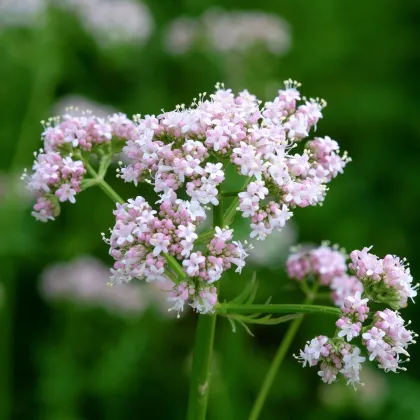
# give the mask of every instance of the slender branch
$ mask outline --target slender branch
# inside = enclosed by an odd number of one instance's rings
[[[303,317],[299,317],[292,321],[277,351],[270,367],[267,373],[259,393],[250,413],[249,420],[257,420],[260,414],[266,400],[279,368],[295,336],[303,320]]]
[[[253,314],[257,313],[264,314],[275,314],[279,313],[300,314],[304,314],[308,313],[329,315],[339,317],[341,313],[339,309],[334,307],[317,305],[303,304],[242,304],[220,303],[216,305],[216,313],[221,314]]]
[[[219,200],[219,204],[217,206],[213,205],[213,226],[214,228],[218,227],[222,228],[224,227],[223,224],[224,217],[223,216],[223,204],[222,200]]]
[[[238,194],[242,191],[231,191],[227,192],[221,192],[221,196],[224,198],[234,197],[238,196]]]
[[[204,232],[200,234],[199,234],[197,239],[196,239],[194,243],[196,244],[205,243],[211,240],[214,235],[214,230],[212,229],[209,231]]]
[[[178,282],[183,280],[186,276],[186,274],[182,268],[182,267],[177,261],[174,257],[169,254],[164,254],[164,256],[166,259],[169,265],[177,275]]]
[[[261,412],[278,371],[286,355],[297,332],[303,320],[303,317],[298,317],[289,326],[285,335],[276,353],[259,392],[250,414],[249,420],[257,420]],[[306,294],[306,299],[302,305],[286,305],[289,306],[296,306],[308,309],[308,312],[301,312],[304,313],[322,313],[340,316],[340,310],[337,308],[328,307],[309,304],[315,299],[318,288],[318,283],[314,283],[313,289]],[[328,312],[324,310],[328,308]],[[322,310],[317,310],[322,308]]]
[[[229,226],[233,221],[234,220],[239,202],[239,197],[236,195],[233,199],[230,205],[227,209],[224,216],[224,221],[225,225]],[[245,182],[241,190],[243,191],[251,181],[252,177],[248,177]]]
[[[114,202],[122,204],[124,201],[112,187],[104,180],[102,176],[99,176],[89,163],[85,163],[87,171],[97,182],[97,184]]]

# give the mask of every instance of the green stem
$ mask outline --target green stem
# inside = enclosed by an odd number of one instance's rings
[[[174,257],[169,254],[164,254],[165,257],[169,265],[177,275],[178,282],[183,280],[186,276],[186,274],[182,268],[182,267],[177,261]]]
[[[306,303],[307,301],[303,304],[242,304],[220,303],[216,305],[216,312],[220,314],[276,314],[280,313],[297,314],[304,314],[308,313],[329,315],[339,317],[341,313],[339,309],[334,307],[317,305],[311,305]]]
[[[189,396],[188,414],[187,417],[188,420],[204,420],[206,417],[208,399],[210,384],[211,368],[212,352],[215,332],[216,320],[216,315],[199,315],[194,349],[192,373]]]
[[[233,199],[224,216],[224,221],[225,225],[230,226],[234,219],[237,211],[237,209],[239,202],[239,197],[236,195]],[[249,183],[251,182],[252,177],[248,177],[250,178],[247,178],[241,190],[244,191]]]
[[[266,400],[279,368],[295,336],[303,320],[303,317],[298,317],[289,326],[285,335],[277,351],[270,367],[267,373],[259,393],[250,413],[249,420],[257,420],[260,414]]]
[[[193,363],[188,406],[188,420],[205,420],[206,416],[208,399],[210,386],[211,364],[217,314],[208,315],[203,314],[199,315],[193,357]],[[224,228],[224,218],[222,202],[220,199],[218,206],[213,206],[213,228],[218,227]]]
[[[229,192],[222,192],[221,195],[223,198],[235,197],[239,195],[238,194],[242,191],[231,191]]]
[[[224,228],[224,226],[223,203],[221,199],[220,198],[218,206],[213,205],[213,228],[217,227]]]
[[[257,420],[261,412],[270,390],[280,367],[300,326],[303,320],[303,317],[298,317],[289,326],[285,335],[277,351],[265,378],[262,386],[255,401],[248,420]],[[289,306],[296,306],[308,309],[308,311],[303,313],[327,313],[333,315],[340,316],[340,310],[336,308],[313,305],[309,304],[316,298],[316,294],[318,287],[318,283],[315,283],[311,292],[306,295],[306,299],[302,305],[286,305]],[[320,310],[322,311],[311,311],[309,308],[315,309],[328,308],[328,311]]]
[[[100,176],[97,173],[92,167],[89,163],[85,163],[86,168],[88,173],[96,180],[97,184],[114,202],[122,204],[124,201],[112,187]]]

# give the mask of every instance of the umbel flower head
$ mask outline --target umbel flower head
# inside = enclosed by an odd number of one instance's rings
[[[158,196],[156,203],[149,203],[140,195],[116,206],[115,225],[107,242],[115,262],[110,283],[128,282],[135,277],[149,282],[170,279],[177,284],[171,297],[178,312],[187,302],[200,313],[211,312],[217,300],[217,291],[212,285],[220,279],[223,272],[234,266],[240,273],[248,253],[249,246],[233,239],[233,230],[226,226],[232,219],[213,224],[214,230],[206,236],[210,241],[207,245],[197,244],[198,231],[212,205],[215,210],[227,196],[221,187],[226,177],[226,167],[235,167],[244,188],[229,195],[237,211],[250,221],[250,237],[263,240],[274,231],[280,231],[291,217],[293,208],[322,204],[327,191],[327,184],[342,171],[350,158],[340,154],[338,143],[328,137],[309,137],[322,115],[326,102],[319,99],[307,99],[301,96],[298,83],[288,80],[272,101],[263,103],[247,91],[236,94],[218,83],[215,92],[208,97],[204,94],[195,99],[190,107],[178,106],[173,110],[156,115],[135,116],[132,121],[120,113],[102,120],[91,115],[65,116],[63,120],[53,120],[47,125],[43,134],[44,147],[33,166],[34,174],[25,176],[29,187],[39,195],[33,216],[45,222],[58,214],[59,202],[74,202],[76,195],[91,179],[84,179],[86,171],[92,174],[89,162],[90,155],[102,156],[101,161],[123,151],[128,163],[120,167],[118,176],[126,182],[151,184]],[[334,273],[324,273],[328,279]]]
[[[158,281],[170,273],[166,254],[181,262],[183,272],[182,281],[174,290],[173,298],[175,310],[181,310],[187,301],[198,311],[204,313],[211,311],[216,301],[216,289],[210,285],[219,280],[223,272],[234,265],[239,273],[245,264],[248,249],[242,243],[233,240],[233,231],[226,226],[215,226],[215,233],[207,246],[196,246],[197,232],[210,206],[217,207],[224,198],[221,186],[225,178],[225,166],[231,164],[243,178],[244,189],[237,193],[238,209],[244,218],[250,219],[251,237],[262,240],[275,230],[281,230],[292,215],[292,208],[321,204],[327,191],[326,184],[342,171],[349,159],[339,154],[338,143],[328,137],[309,140],[298,154],[295,149],[322,117],[323,100],[301,100],[297,82],[287,81],[285,90],[280,90],[275,100],[263,104],[246,90],[236,95],[221,85],[216,85],[216,92],[207,99],[205,94],[194,100],[190,108],[179,106],[174,110],[157,115],[135,116],[138,137],[127,141],[123,151],[131,162],[120,168],[119,175],[125,182],[149,182],[159,196],[159,210],[155,210],[141,197],[129,201],[115,210],[116,221],[109,240],[111,254],[115,259],[112,282],[129,281],[133,278],[143,278],[147,281]]]
[[[333,338],[320,336],[308,342],[297,358],[304,365],[314,366],[320,364],[319,375],[323,382],[330,384],[336,380],[339,372],[354,386],[360,382],[360,371],[365,360],[375,361],[384,372],[395,372],[406,369],[400,365],[409,358],[407,347],[415,341],[416,334],[406,328],[411,322],[406,323],[397,310],[406,306],[408,297],[412,299],[417,295],[417,286],[412,285],[413,280],[407,266],[398,257],[389,255],[382,259],[368,252],[371,248],[365,248],[361,251],[356,250],[350,253],[350,262],[347,267],[355,275],[349,275],[345,264],[346,256],[336,248],[324,245],[319,248],[293,254],[288,258],[287,269],[290,277],[301,281],[311,277],[322,285],[329,286],[332,291],[332,298],[336,305],[341,307],[341,316],[336,323],[337,330]],[[369,302],[383,303],[392,307],[380,311],[372,312],[368,306]],[[350,342],[356,338],[361,339],[362,349]]]
[[[86,163],[90,154],[110,154],[116,153],[121,149],[123,142],[136,136],[136,127],[124,114],[115,114],[106,118],[98,118],[87,112],[80,115],[73,115],[73,110],[69,109],[69,113],[61,117],[54,117],[44,123],[44,132],[42,133],[43,147],[35,157],[35,161],[32,168],[33,172],[29,175],[25,172],[22,178],[26,181],[28,189],[37,195],[37,202],[34,207],[33,216],[38,220],[45,222],[49,220],[54,220],[60,211],[59,202],[66,202],[75,203],[77,194],[82,190],[82,182],[86,172]]]

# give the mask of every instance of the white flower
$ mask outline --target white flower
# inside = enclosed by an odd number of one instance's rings
[[[157,256],[158,255],[162,252],[166,253],[168,252],[168,248],[167,248],[170,244],[170,240],[168,240],[166,236],[162,233],[156,233],[158,234],[154,234],[150,240],[150,245],[154,246],[153,255],[153,256]]]

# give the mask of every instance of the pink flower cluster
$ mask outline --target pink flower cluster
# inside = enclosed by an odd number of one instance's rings
[[[370,361],[376,360],[380,368],[387,372],[395,372],[406,369],[399,365],[404,362],[400,355],[408,357],[407,347],[411,344],[415,343],[414,339],[417,335],[412,331],[406,329],[404,321],[398,312],[387,309],[375,313],[373,321],[370,325],[362,328],[362,323],[368,319],[369,309],[367,305],[368,299],[362,299],[359,291],[355,296],[350,296],[346,299],[342,310],[343,316],[335,323],[339,330],[333,338],[323,336],[317,337],[307,343],[305,347],[296,358],[302,362],[303,366],[314,366],[321,362],[319,374],[323,382],[330,384],[336,380],[338,371],[347,378],[347,383],[354,385],[360,382],[359,374],[361,367],[366,358],[361,356],[361,349],[348,343],[354,338],[362,334],[362,343],[365,347]]]
[[[405,322],[398,312],[387,309],[375,313],[374,320],[374,325],[363,334],[363,343],[366,347],[369,354],[369,360],[377,360],[378,366],[386,372],[390,371],[395,372],[398,370],[407,370],[398,364],[402,363],[401,355],[409,357],[407,350],[408,345],[415,343],[414,339],[417,335],[412,331],[405,329]]]
[[[339,372],[347,379],[347,384],[351,384],[354,386],[360,382],[360,377],[361,365],[366,359],[360,355],[361,353],[360,348],[345,342],[335,343],[326,336],[319,336],[307,342],[304,349],[300,351],[300,355],[294,357],[302,363],[304,368],[307,364],[310,366],[315,366],[320,363],[320,370],[318,374],[323,382],[329,384],[336,381]]]
[[[343,307],[341,308],[343,315],[336,323],[336,325],[340,330],[337,335],[339,338],[345,337],[346,341],[350,342],[355,337],[359,336],[363,322],[368,318],[369,309],[367,303],[370,299],[364,298],[362,299],[360,290],[353,296],[349,296],[345,298]]]
[[[324,382],[331,383],[336,380],[337,373],[341,372],[347,379],[347,383],[355,384],[359,382],[359,373],[364,357],[360,356],[361,352],[359,348],[349,344],[355,337],[361,336],[370,361],[376,360],[379,367],[387,371],[405,370],[400,365],[403,361],[401,355],[408,357],[407,347],[414,342],[416,334],[407,329],[404,321],[398,312],[388,309],[371,314],[371,321],[368,326],[363,326],[369,318],[370,311],[368,305],[368,301],[389,304],[394,310],[406,305],[407,298],[416,296],[416,287],[411,287],[412,279],[408,269],[398,257],[388,255],[382,260],[368,252],[371,248],[365,248],[361,251],[353,251],[350,255],[351,261],[348,266],[357,276],[350,276],[345,273],[345,259],[343,254],[340,259],[335,250],[323,246],[318,249],[292,254],[287,264],[289,276],[300,280],[309,275],[315,276],[322,285],[329,285],[333,291],[332,297],[336,304],[341,302],[341,316],[336,323],[337,330],[333,338],[318,337],[307,343],[298,358],[304,365],[313,366],[321,362],[321,369],[319,374]],[[338,272],[337,267],[341,267],[342,273]]]
[[[307,250],[298,251],[290,255],[286,263],[287,272],[290,278],[297,280],[301,280],[306,277],[311,276],[318,280],[321,285],[334,287],[338,300],[342,288],[347,289],[349,284],[352,280],[346,277],[347,266],[346,265],[346,259],[343,253],[337,249],[327,245],[323,245],[318,248]],[[342,285],[336,279],[340,277]],[[349,295],[347,293],[345,297]]]
[[[186,302],[190,301],[189,305],[199,313],[205,314],[213,312],[213,308],[217,301],[217,290],[215,286],[200,284],[197,290],[194,284],[183,281],[175,286],[170,294],[168,301],[173,303],[173,307],[169,310],[174,310],[178,312],[178,318],[179,316],[179,312],[184,310],[183,309]]]
[[[132,163],[120,169],[120,177],[128,182],[152,181],[156,193],[163,194],[177,190],[184,186],[192,202],[202,205],[219,203],[219,186],[225,179],[223,167],[229,161],[236,166],[240,174],[247,177],[249,185],[245,191],[239,193],[240,202],[238,208],[244,217],[251,217],[252,236],[262,240],[275,229],[281,229],[292,214],[289,209],[296,206],[305,207],[323,202],[326,191],[326,183],[342,171],[349,160],[346,155],[340,156],[337,142],[328,138],[317,138],[309,142],[302,154],[290,154],[291,150],[303,139],[309,136],[310,131],[322,116],[321,112],[326,103],[317,99],[300,102],[301,96],[296,82],[287,81],[285,90],[280,90],[274,101],[265,103],[262,107],[256,97],[245,91],[236,96],[228,89],[218,86],[216,92],[207,99],[203,96],[189,108],[179,107],[173,111],[165,112],[157,116],[147,114],[144,118],[136,117],[139,137],[128,141],[123,150]],[[265,204],[265,199],[271,196],[274,200]]]
[[[184,303],[190,300],[193,308],[202,313],[210,312],[217,300],[216,289],[210,285],[221,278],[222,273],[234,264],[239,272],[245,264],[245,259],[248,255],[246,250],[240,242],[232,241],[232,230],[216,227],[216,231],[205,252],[197,251],[193,253],[194,243],[197,238],[196,228],[206,217],[205,213],[197,212],[190,202],[177,199],[174,191],[161,202],[158,213],[141,196],[122,205],[118,205],[114,212],[116,223],[107,242],[110,246],[110,254],[116,261],[112,270],[111,282],[115,283],[128,282],[134,278],[144,279],[149,282],[156,281],[164,281],[167,277],[172,275],[165,255],[169,255],[182,262],[185,279],[175,287],[170,300],[174,302],[174,309],[178,311],[182,310]]]
[[[136,126],[123,114],[115,114],[106,118],[98,118],[88,113],[84,115],[78,116],[74,116],[67,114],[60,118],[53,118],[46,124],[45,129],[42,135],[46,152],[77,148],[84,151],[90,151],[97,146],[110,142],[113,138],[125,141],[136,137]]]
[[[418,285],[413,285],[413,280],[408,265],[406,265],[404,260],[392,255],[387,255],[382,259],[369,252],[372,247],[368,248],[364,247],[361,251],[355,250],[350,254],[351,262],[348,266],[362,282],[366,291],[369,295],[382,296],[381,301],[387,301],[394,309],[398,309],[407,305],[408,298],[413,299],[417,294]]]
[[[28,189],[37,193],[38,197],[32,215],[38,220],[45,222],[52,219],[59,214],[59,207],[56,200],[63,202],[68,201],[75,204],[75,195],[81,191],[81,182],[86,172],[82,161],[73,159],[71,154],[64,158],[57,152],[52,152],[45,153],[41,150],[36,159],[33,168],[33,174],[29,176],[25,174],[23,176],[27,183]]]
[[[123,140],[133,139],[136,135],[136,127],[124,114],[115,114],[105,119],[94,117],[87,113],[81,116],[64,115],[62,122],[59,117],[49,120],[42,135],[44,146],[36,156],[31,175],[24,174],[22,178],[26,181],[28,189],[37,195],[37,202],[34,207],[33,215],[39,220],[44,222],[54,219],[59,213],[59,202],[68,201],[75,204],[75,195],[81,191],[81,183],[86,172],[85,163],[81,158],[81,152],[102,153],[109,156],[121,150]],[[80,159],[75,159],[76,154]]]

